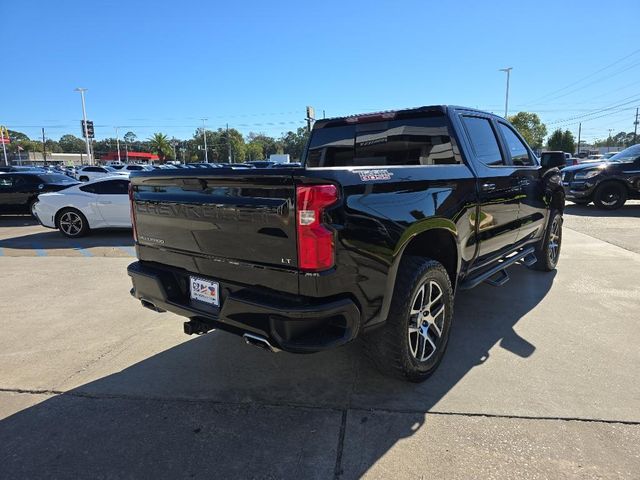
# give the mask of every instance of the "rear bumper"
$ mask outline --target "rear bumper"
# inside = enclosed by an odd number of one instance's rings
[[[280,350],[296,353],[310,353],[337,347],[351,341],[358,335],[361,321],[359,308],[351,298],[314,298],[285,295],[277,292],[232,284],[219,279],[211,279],[220,282],[220,297],[221,307],[214,307],[190,300],[188,282],[189,272],[134,261],[127,269],[133,283],[131,294],[149,308],[159,311],[165,310],[207,324],[212,327],[240,335],[247,333],[263,337]]]

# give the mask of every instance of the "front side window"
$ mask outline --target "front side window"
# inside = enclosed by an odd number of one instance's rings
[[[489,120],[481,117],[463,116],[462,119],[472,145],[477,160],[489,166],[500,166],[505,164],[504,160],[501,153],[497,139],[494,131]]]
[[[522,141],[518,137],[512,129],[512,128],[500,122],[498,124],[503,135],[512,160],[512,163],[517,166],[531,166],[535,164],[526,147]]]
[[[385,121],[319,128],[313,131],[309,146],[306,166],[311,167],[366,166],[434,165],[455,164],[460,163],[459,158],[454,153],[445,115],[437,114],[417,118],[395,119]]]

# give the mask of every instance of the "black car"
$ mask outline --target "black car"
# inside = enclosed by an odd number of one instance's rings
[[[22,172],[18,173],[11,172],[7,173],[0,173],[0,213],[31,213],[33,204],[36,202],[39,194],[48,192],[59,191],[79,183],[78,181],[62,174],[52,174],[35,172]]]
[[[596,206],[603,209],[613,210],[622,207],[628,199],[640,199],[640,143],[624,150],[602,162],[588,163],[562,169],[562,180],[567,199],[575,203],[585,205],[593,201]]]

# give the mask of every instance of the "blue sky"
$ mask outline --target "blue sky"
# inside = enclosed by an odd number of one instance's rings
[[[150,1],[109,2],[96,0],[54,2],[0,1],[0,39],[3,50],[0,90],[0,123],[36,138],[42,125],[47,128],[47,136],[56,140],[64,133],[80,134],[81,102],[75,87],[87,87],[87,115],[95,122],[97,138],[115,136],[114,125],[133,131],[142,139],[158,131],[180,138],[189,138],[205,116],[211,129],[228,124],[245,133],[252,131],[276,135],[303,125],[305,105],[313,105],[319,117],[324,109],[328,116],[439,103],[458,104],[504,113],[505,74],[497,69],[512,66],[510,114],[520,110],[536,111],[550,127],[562,126],[577,133],[577,121],[583,120],[583,139],[606,138],[609,129],[631,131],[635,107],[640,105],[640,1],[602,1],[451,2],[413,1],[282,1],[260,2]]]

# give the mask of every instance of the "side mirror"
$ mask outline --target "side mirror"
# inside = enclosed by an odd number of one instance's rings
[[[561,169],[567,166],[564,156],[549,155],[547,156],[543,156],[541,160],[541,166],[546,170],[553,168],[557,168]]]

